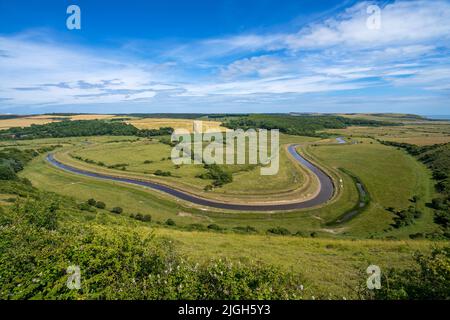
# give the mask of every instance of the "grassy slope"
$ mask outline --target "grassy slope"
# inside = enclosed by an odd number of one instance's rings
[[[224,258],[242,262],[260,262],[281,267],[282,269],[301,273],[305,280],[306,298],[311,298],[311,295],[335,298],[356,298],[355,288],[359,285],[364,284],[367,276],[365,272],[367,266],[374,264],[378,265],[384,270],[391,267],[402,268],[409,266],[412,260],[412,254],[417,251],[424,253],[429,251],[432,243],[428,241],[397,241],[363,240],[307,239],[309,238],[257,235],[246,235],[210,232],[186,232],[167,227],[158,227],[154,229],[156,236],[167,238],[173,242],[177,251],[195,262],[204,262],[214,258]],[[65,219],[70,223],[88,223],[103,228],[115,228],[130,227],[142,234],[146,234],[156,224],[138,222],[123,215],[119,216],[101,210],[96,214],[91,213],[73,214]]]
[[[322,161],[335,168],[343,167],[359,177],[367,187],[372,199],[369,208],[356,218],[348,223],[347,227],[351,228],[354,234],[358,235],[369,234],[378,234],[387,227],[385,222],[390,220],[393,216],[384,208],[391,207],[403,209],[413,204],[409,200],[415,195],[419,195],[422,200],[419,205],[420,210],[424,211],[424,216],[417,221],[416,225],[390,232],[394,235],[399,235],[417,232],[418,230],[430,231],[435,227],[432,223],[432,211],[425,207],[425,202],[430,201],[434,193],[433,184],[430,173],[423,165],[404,152],[391,147],[387,147],[368,139],[363,139],[361,143],[353,145],[331,145],[311,147],[308,150]]]

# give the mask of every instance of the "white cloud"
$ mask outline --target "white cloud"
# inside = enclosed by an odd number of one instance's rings
[[[219,101],[237,103],[256,101],[275,104],[286,96],[288,100],[298,99],[298,95],[328,93],[341,91],[387,87],[391,89],[411,89],[416,98],[425,91],[430,94],[440,91],[448,92],[450,80],[450,1],[396,1],[381,8],[381,30],[371,30],[366,27],[368,2],[362,2],[336,15],[303,27],[294,33],[243,34],[178,44],[169,49],[162,49],[159,55],[139,59],[133,54],[142,53],[138,47],[145,47],[145,42],[131,42],[111,51],[77,46],[70,46],[32,35],[0,36],[0,102],[10,105],[74,104],[151,102],[161,96],[174,104],[188,99],[214,99],[215,104]],[[391,97],[389,101],[397,101]]]
[[[144,67],[137,62],[133,63],[124,59],[120,60],[105,56],[103,52],[93,52],[81,47],[71,47],[44,41],[36,42],[22,35],[17,37],[0,37],[0,46],[6,54],[0,57],[0,67],[2,71],[0,77],[0,97],[12,99],[14,104],[47,104],[90,103],[94,101],[98,103],[108,103],[137,98],[150,98],[155,95],[155,91],[163,89],[162,85],[147,85],[151,80],[162,80],[152,73],[150,64]]]

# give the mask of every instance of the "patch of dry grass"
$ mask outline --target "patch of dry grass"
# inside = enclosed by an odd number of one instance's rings
[[[193,124],[195,120],[187,119],[181,119],[159,118],[146,118],[140,119],[127,121],[127,123],[131,124],[139,129],[158,129],[162,127],[171,127],[175,129],[185,129],[192,133],[193,129]],[[221,126],[221,122],[217,121],[202,121],[203,131],[210,130],[216,130],[222,132],[229,130],[226,128]]]

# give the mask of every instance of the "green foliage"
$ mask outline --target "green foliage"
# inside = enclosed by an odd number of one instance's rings
[[[129,216],[137,220],[144,222],[151,222],[152,218],[151,215],[147,214],[136,213],[138,214],[134,215],[131,215]]]
[[[121,214],[123,211],[124,210],[120,207],[115,207],[111,209],[111,212],[117,214]]]
[[[263,264],[234,264],[228,261],[216,260],[196,265],[185,260],[175,252],[171,242],[156,238],[150,233],[137,234],[133,229],[119,227],[111,231],[106,228],[81,224],[69,224],[58,226],[55,213],[58,207],[52,199],[43,199],[39,201],[29,201],[16,206],[7,213],[0,209],[0,292],[0,299],[250,299],[298,299],[302,297],[302,289],[303,282],[301,277]],[[68,279],[67,268],[72,265],[79,266],[81,273],[81,290],[71,290],[67,288],[66,283]]]
[[[207,226],[208,229],[216,231],[220,231],[224,229],[223,228],[216,224],[211,224]]]
[[[42,125],[31,125],[30,127],[20,128],[11,128],[3,131],[0,135],[0,139],[11,139],[12,136],[15,139],[26,139],[49,138],[71,137],[82,136],[89,136],[112,135],[119,136],[138,135],[139,130],[133,126],[122,122],[112,122],[101,120],[79,120],[77,121],[68,121],[54,122]]]
[[[163,171],[159,169],[155,171],[154,174],[158,176],[172,176],[171,172],[169,171]]]
[[[97,201],[95,205],[96,208],[100,209],[104,209],[106,208],[106,204],[105,203],[101,201]]]
[[[175,226],[176,224],[174,220],[169,218],[169,219],[166,220],[165,224],[169,226]]]
[[[22,150],[14,148],[4,148],[0,153],[0,180],[12,180],[17,179],[16,173],[22,170],[26,164],[40,153],[32,149]]]
[[[96,212],[95,208],[94,208],[86,202],[84,203],[82,203],[78,205],[78,209],[82,211],[92,212]]]
[[[214,180],[213,182],[213,186],[210,187],[206,186],[203,190],[208,191],[212,190],[212,187],[219,187],[224,185],[233,181],[233,177],[231,172],[224,170],[223,168],[216,164],[205,164],[204,167],[207,171],[207,172],[199,175],[196,177],[203,179],[209,179]]]
[[[158,129],[144,129],[139,131],[138,136],[146,137],[159,136],[171,135],[174,131],[174,129],[170,127],[162,127]]]
[[[441,195],[440,197],[433,199],[429,206],[435,210],[435,217],[434,221],[442,227],[444,237],[450,238],[450,225],[448,221],[450,218],[449,207],[450,209],[450,143],[438,145],[424,146],[418,146],[409,144],[386,141],[379,141],[383,144],[405,149],[410,154],[416,157],[433,171],[433,178],[437,181],[436,185],[436,189]]]
[[[13,220],[23,221],[32,226],[40,229],[41,228],[48,230],[55,230],[57,227],[57,211],[59,208],[59,203],[57,199],[50,197],[44,201],[34,200],[30,199],[26,201],[16,201],[11,211],[10,217]]]
[[[0,164],[0,180],[12,180],[16,178],[17,177],[15,172],[11,166],[6,164]]]
[[[393,220],[394,220],[392,227],[396,228],[396,229],[414,224],[416,219],[420,218],[422,216],[422,212],[416,209],[412,206],[405,210],[395,211],[393,208],[392,211],[395,216]]]
[[[437,248],[432,251],[430,255],[417,254],[415,258],[416,266],[406,270],[399,270],[391,269],[382,274],[382,285],[381,289],[374,292],[374,299],[404,299],[427,300],[435,300],[439,299],[446,300],[450,299],[450,246],[443,248]]]
[[[290,235],[291,233],[288,229],[281,227],[275,227],[267,230],[268,233],[280,235]]]
[[[274,115],[254,114],[246,117],[228,119],[221,125],[233,129],[255,129],[259,128],[264,129],[278,129],[283,133],[294,135],[315,136],[324,136],[324,134],[318,134],[317,131],[327,129],[342,129],[352,125],[363,126],[386,126],[399,125],[395,123],[361,119],[353,119],[344,117],[328,115]]]

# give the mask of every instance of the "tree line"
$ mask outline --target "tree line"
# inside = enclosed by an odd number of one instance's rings
[[[381,121],[362,119],[346,118],[346,117],[327,115],[283,115],[279,114],[275,115],[269,115],[263,114],[257,115],[256,114],[245,117],[227,119],[221,124],[224,126],[231,129],[242,129],[246,130],[251,129],[279,129],[282,133],[294,135],[317,136],[329,136],[326,134],[317,132],[326,129],[342,129],[351,126],[390,126],[401,125],[397,123]]]
[[[29,139],[54,138],[88,136],[101,136],[105,135],[118,136],[132,136],[147,137],[165,135],[169,135],[173,133],[173,128],[167,127],[156,129],[146,129],[140,130],[132,125],[122,122],[117,122],[105,120],[74,120],[76,121],[64,120],[66,121],[56,122],[40,125],[32,125],[28,127],[16,127],[1,131],[0,134],[0,140],[7,140],[14,139],[18,140]]]

